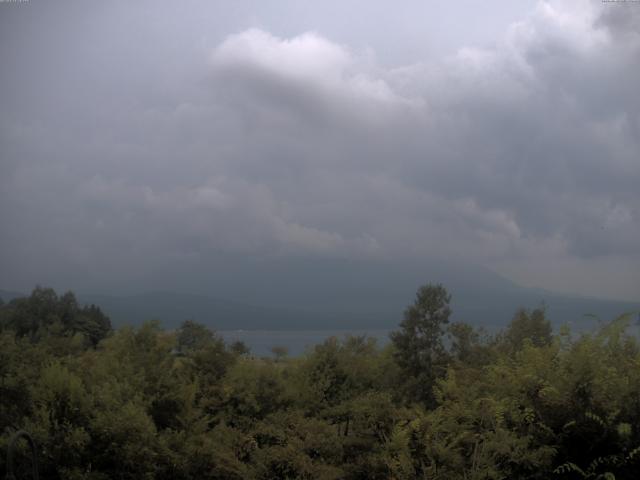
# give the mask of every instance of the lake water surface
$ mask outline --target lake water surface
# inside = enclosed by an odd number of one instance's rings
[[[341,339],[347,336],[360,336],[364,335],[375,338],[379,345],[385,345],[389,340],[388,336],[391,330],[265,330],[232,330],[232,331],[218,331],[227,342],[242,341],[250,348],[253,355],[262,356],[272,355],[271,349],[276,346],[286,347],[291,356],[297,356],[316,345],[324,342],[327,338],[335,336]]]
[[[321,343],[331,336],[335,336],[341,339],[347,336],[360,336],[364,335],[375,338],[380,346],[386,345],[389,341],[389,336],[391,329],[349,330],[230,330],[217,332],[228,342],[241,340],[250,348],[253,355],[260,356],[273,356],[271,350],[274,346],[287,347],[290,356],[297,356],[316,345]],[[581,333],[597,331],[603,324],[596,319],[586,318],[579,324],[570,324],[573,339],[577,338]],[[640,314],[636,314],[631,320],[626,333],[640,338]],[[502,327],[493,325],[485,327],[485,333],[494,334],[499,331]],[[556,325],[555,333],[559,333]]]

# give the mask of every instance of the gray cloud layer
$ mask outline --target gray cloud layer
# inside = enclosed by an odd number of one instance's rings
[[[286,37],[255,28],[233,33],[211,46],[149,36],[129,46],[121,42],[135,38],[126,25],[110,25],[110,9],[93,28],[115,28],[113,37],[63,22],[46,37],[32,37],[23,47],[3,41],[2,103],[7,107],[0,115],[2,244],[0,250],[1,284],[22,288],[36,281],[61,281],[95,288],[153,281],[168,271],[202,278],[208,260],[221,253],[267,256],[451,258],[487,265],[524,283],[584,293],[633,299],[640,297],[640,60],[640,7],[589,2],[540,2],[524,20],[514,22],[492,46],[459,48],[455,54],[400,66],[378,61],[373,50],[359,50],[312,31]],[[159,16],[153,16],[149,31],[162,27]],[[85,35],[96,41],[79,45]]]

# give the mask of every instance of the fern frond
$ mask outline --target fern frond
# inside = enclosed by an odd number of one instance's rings
[[[554,469],[553,474],[563,474],[571,472],[579,473],[584,479],[588,477],[586,473],[579,466],[571,462],[567,462]]]
[[[635,459],[635,457],[640,456],[640,446],[637,447],[629,452],[629,454],[627,454],[626,459],[630,461]]]
[[[605,421],[598,415],[592,412],[588,411],[584,414],[586,418],[591,420],[600,425],[601,427],[606,429],[607,425]]]

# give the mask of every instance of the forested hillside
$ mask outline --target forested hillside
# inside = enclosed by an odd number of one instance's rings
[[[29,296],[0,304],[0,474],[6,469],[4,454],[12,433],[21,428],[31,433],[39,446],[40,478],[55,479],[520,479],[638,478],[640,467],[640,341],[629,333],[630,314],[602,324],[599,330],[577,336],[564,327],[554,333],[543,309],[516,311],[509,326],[493,336],[466,324],[450,322],[450,294],[439,284],[420,288],[384,349],[367,337],[330,338],[298,358],[289,358],[283,349],[274,349],[273,358],[256,358],[242,343],[226,344],[215,332],[196,322],[186,321],[175,331],[164,331],[158,322],[113,330],[108,317],[96,306],[81,307],[71,292],[60,296],[50,289],[38,288]],[[26,458],[19,458],[20,469],[29,467]]]

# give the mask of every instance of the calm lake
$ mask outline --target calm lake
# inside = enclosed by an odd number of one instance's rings
[[[285,330],[281,331],[273,330],[236,330],[230,331],[218,331],[227,342],[242,341],[250,348],[253,355],[260,356],[272,355],[271,350],[274,346],[287,347],[290,356],[300,355],[313,346],[321,343],[332,335],[341,339],[346,336],[360,336],[364,335],[375,338],[381,346],[389,341],[388,336],[391,330]]]
[[[380,346],[386,345],[389,341],[389,334],[393,329],[371,329],[369,330],[234,330],[218,331],[227,342],[242,341],[250,348],[253,355],[260,356],[273,356],[271,350],[274,346],[287,347],[290,356],[297,356],[334,335],[340,339],[346,336],[360,336],[364,335],[375,338]],[[574,338],[585,332],[594,332],[605,324],[596,319],[587,317],[578,324],[569,324]],[[626,330],[627,334],[640,338],[640,312],[630,317],[629,325]],[[485,327],[485,332],[493,334],[500,330],[502,326],[492,325]],[[445,345],[447,341],[445,337]]]

